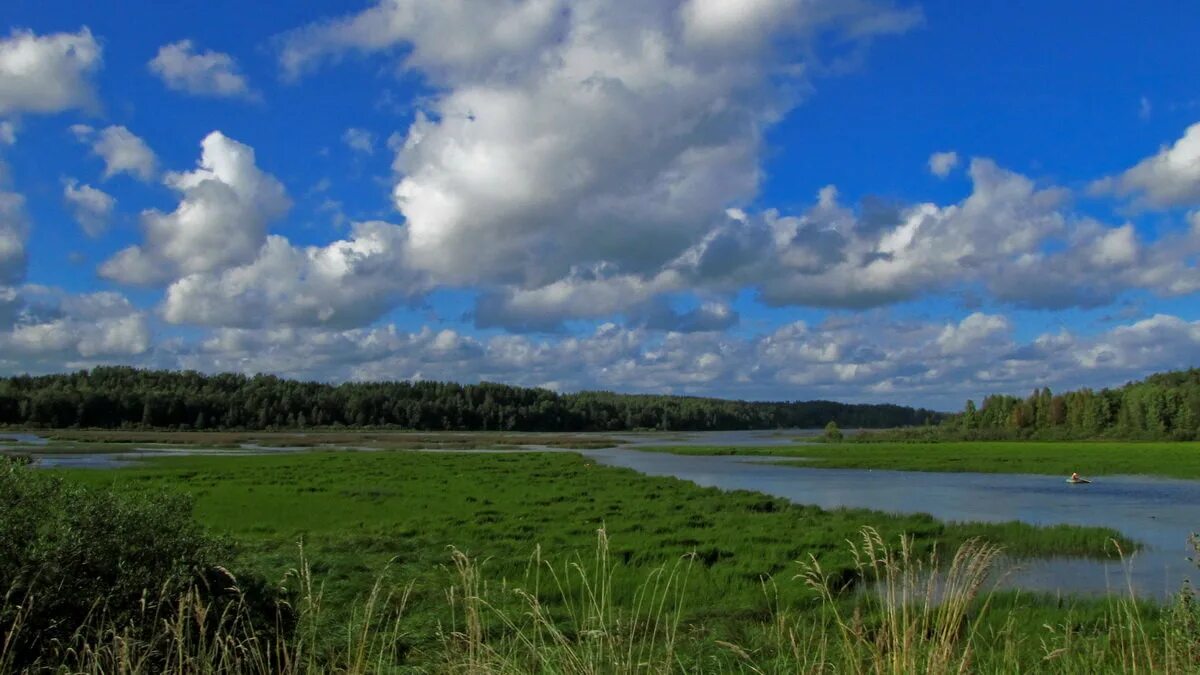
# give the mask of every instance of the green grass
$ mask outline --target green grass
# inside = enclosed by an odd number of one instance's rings
[[[1192,479],[1200,478],[1200,442],[1032,441],[970,441],[965,442],[915,443],[889,442],[855,443],[821,443],[782,447],[636,446],[635,450],[690,455],[735,455],[792,457],[805,458],[796,465],[815,468],[836,468],[877,469],[945,472],[1020,473],[1067,476],[1076,471],[1085,476],[1129,474],[1151,475]]]
[[[102,447],[106,444],[125,445],[139,445],[156,444],[236,448],[244,443],[272,447],[368,447],[384,449],[469,449],[534,445],[579,449],[612,447],[621,443],[617,440],[595,433],[465,432],[425,432],[382,430],[345,430],[322,428],[305,432],[293,431],[173,431],[151,430],[61,429],[46,430],[30,429],[30,433],[43,435],[53,443],[74,444],[92,447]]]
[[[791,605],[813,601],[810,591],[789,580],[797,573],[796,562],[812,554],[835,579],[847,579],[854,564],[846,545],[868,523],[891,539],[908,532],[922,554],[936,546],[948,550],[975,536],[1001,544],[1012,554],[1029,556],[1063,554],[1105,555],[1112,537],[1133,545],[1110,529],[1068,527],[1039,528],[1023,524],[945,524],[927,516],[896,516],[862,510],[821,510],[750,492],[723,492],[674,479],[647,477],[628,470],[599,466],[575,454],[528,453],[493,455],[316,451],[283,455],[156,458],[135,469],[63,471],[73,479],[123,490],[183,490],[195,495],[197,517],[213,531],[232,535],[241,545],[241,566],[277,579],[297,563],[297,542],[303,541],[315,575],[323,580],[329,607],[350,607],[371,589],[377,572],[390,562],[390,574],[413,584],[404,626],[417,644],[428,644],[447,617],[444,590],[451,580],[449,546],[479,560],[493,583],[508,585],[526,580],[532,553],[539,548],[561,559],[592,556],[597,530],[604,527],[613,543],[612,602],[627,606],[650,571],[696,553],[683,619],[691,629],[707,635],[742,635],[749,620],[765,618],[778,601]],[[777,599],[763,592],[765,578],[779,579]]]
[[[437,433],[394,431],[369,431],[319,430],[308,432],[273,431],[269,432],[101,430],[83,429],[35,430],[29,432],[44,435],[48,442],[43,444],[0,439],[0,455],[33,454],[110,454],[159,450],[163,451],[195,448],[238,451],[246,447],[323,449],[328,448],[365,448],[383,450],[439,450],[518,449],[525,445],[567,449],[594,449],[614,447],[621,444],[619,440],[596,434],[526,433],[516,432],[457,432]]]

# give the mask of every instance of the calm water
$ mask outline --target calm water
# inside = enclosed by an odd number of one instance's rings
[[[772,459],[740,456],[705,457],[662,454],[616,448],[578,451],[606,465],[629,468],[648,475],[676,477],[714,488],[753,490],[805,504],[828,508],[849,507],[896,513],[927,513],[941,520],[1001,522],[1015,520],[1041,525],[1064,524],[1111,527],[1145,545],[1127,565],[1076,559],[1023,561],[1005,575],[1004,584],[1035,590],[1087,594],[1125,592],[1129,582],[1140,595],[1163,597],[1178,590],[1186,577],[1200,578],[1189,558],[1188,536],[1200,528],[1200,482],[1138,476],[1103,476],[1090,485],[1067,485],[1063,477],[1017,474],[942,473],[808,468],[777,465]],[[819,432],[798,430],[783,432],[716,432],[673,434],[620,434],[615,436],[632,445],[690,445],[751,446],[792,445]],[[47,467],[118,468],[144,457],[168,454],[238,454],[228,450],[146,448],[136,452],[107,455],[41,455],[38,464]],[[311,448],[251,448],[252,452],[306,451]]]
[[[1068,485],[1061,477],[1018,474],[947,473],[808,468],[776,465],[772,459],[737,457],[696,457],[613,449],[586,452],[602,464],[630,468],[649,475],[678,477],[703,486],[758,491],[799,503],[831,508],[852,507],[895,513],[927,513],[943,521],[1024,522],[1041,525],[1064,524],[1111,527],[1145,545],[1130,562],[1128,571],[1121,564],[1075,559],[1058,559],[1021,563],[1009,572],[1003,583],[1035,590],[1087,593],[1124,592],[1129,580],[1140,595],[1164,596],[1178,590],[1185,577],[1199,578],[1189,560],[1188,534],[1200,528],[1200,482],[1133,476],[1106,476],[1089,485]]]

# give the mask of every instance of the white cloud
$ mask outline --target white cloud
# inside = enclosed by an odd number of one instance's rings
[[[1053,188],[1038,190],[1028,178],[1003,170],[988,160],[974,160],[969,171],[974,185],[971,195],[959,203],[946,206],[926,203],[855,212],[839,203],[835,189],[823,189],[815,206],[799,216],[782,216],[771,210],[754,219],[729,219],[676,259],[670,266],[688,276],[690,285],[702,284],[734,291],[747,285],[757,287],[768,304],[863,308],[888,304],[935,292],[952,291],[971,281],[986,281],[1013,261],[1039,249],[1048,239],[1065,231],[1066,219],[1059,209],[1064,202],[1065,192]]]
[[[213,131],[202,142],[202,154],[196,169],[190,172],[166,174],[165,183],[183,196],[179,205],[171,214],[149,209],[141,215],[145,241],[121,251],[101,266],[100,273],[107,278],[133,284],[163,283],[194,273],[217,271],[252,261],[265,240],[269,223],[283,216],[291,206],[285,190],[276,178],[256,167],[254,149]]]
[[[0,145],[12,145],[16,143],[16,132],[14,124],[12,122],[5,120],[0,120]]]
[[[1163,146],[1156,155],[1145,159],[1121,174],[1096,181],[1090,186],[1094,194],[1112,194],[1122,197],[1134,196],[1134,203],[1139,206],[1159,208],[1200,205],[1200,122],[1189,127],[1181,138],[1169,147]]]
[[[348,128],[345,132],[342,138],[344,143],[352,150],[365,154],[373,154],[375,149],[376,138],[370,131],[358,128]]]
[[[148,64],[149,69],[163,80],[168,88],[196,95],[232,98],[258,99],[259,95],[252,89],[233,58],[227,54],[210,50],[196,53],[192,40],[184,40],[162,46],[155,57]]]
[[[50,371],[116,360],[120,361],[143,355],[152,348],[152,336],[145,314],[134,307],[121,295],[109,292],[72,295],[56,289],[34,285],[6,289],[0,300],[0,314],[4,319],[0,332],[0,368],[10,372]]]
[[[950,173],[959,163],[959,157],[956,151],[947,151],[945,152],[935,152],[929,157],[928,164],[930,172],[940,178],[946,178]]]
[[[109,179],[121,173],[128,173],[144,181],[150,181],[155,177],[157,170],[157,159],[154,153],[144,141],[125,127],[116,125],[107,127],[97,133],[92,127],[82,124],[71,125],[70,130],[81,143],[89,144],[93,153],[101,158],[105,164],[104,178]]]
[[[1005,317],[977,312],[969,315],[957,324],[947,325],[938,336],[936,342],[944,354],[959,355],[975,352],[988,352],[995,353],[993,341],[998,337],[1005,337],[1011,327]]]
[[[280,64],[287,76],[294,78],[325,60],[338,58],[346,52],[371,52],[391,49],[411,41],[412,51],[406,58],[407,67],[435,70],[489,68],[501,61],[518,61],[527,56],[528,49],[545,41],[560,29],[567,6],[562,0],[501,0],[481,2],[427,3],[414,0],[380,0],[374,7],[352,16],[320,22],[289,33],[280,40]]]
[[[187,275],[170,284],[163,307],[164,318],[173,323],[241,327],[302,326],[359,326],[371,322],[405,298],[426,289],[401,260],[403,228],[383,222],[355,223],[351,238],[324,246],[295,247],[282,237],[271,235],[253,260],[237,267]]]
[[[288,325],[279,320],[287,312],[272,307],[286,295],[266,299],[258,308],[278,314],[251,328],[218,328],[196,338],[155,343],[147,316],[115,292],[73,295],[42,287],[24,286],[0,290],[0,372],[51,371],[111,361],[207,371],[267,372],[308,379],[446,379],[467,382],[487,380],[534,386],[551,384],[561,390],[597,389],[723,396],[752,399],[831,399],[853,401],[900,401],[956,410],[966,398],[995,392],[1025,394],[1037,387],[1109,386],[1158,370],[1194,365],[1200,346],[1200,323],[1160,314],[1086,337],[1059,329],[1020,343],[1007,316],[977,313],[960,320],[895,321],[876,311],[831,317],[814,325],[798,321],[764,333],[731,335],[720,331],[666,332],[606,323],[585,334],[536,337],[521,335],[471,336],[451,329],[427,327],[408,332],[391,325],[340,330],[336,324]]]
[[[281,65],[292,76],[349,52],[393,51],[402,56],[402,67],[419,72],[437,86],[437,92],[397,143],[395,201],[409,228],[410,259],[442,283],[500,285],[531,292],[557,282],[570,283],[577,271],[603,266],[621,275],[645,274],[662,265],[721,218],[726,208],[753,199],[759,186],[762,132],[796,101],[790,93],[804,72],[774,53],[775,40],[782,35],[803,40],[837,32],[845,39],[834,41],[852,51],[871,36],[902,30],[901,22],[868,20],[894,11],[879,3],[757,2],[730,19],[739,26],[750,26],[731,44],[711,44],[712,26],[722,22],[710,3],[581,1],[535,0],[462,3],[421,3],[410,0],[384,0],[362,13],[302,28],[281,38]],[[680,28],[689,20],[696,27],[689,39]]]
[[[89,237],[98,237],[104,232],[116,204],[115,198],[108,194],[87,184],[80,184],[74,178],[64,181],[64,198],[72,210],[75,220]]]
[[[767,304],[862,308],[885,305],[933,294],[988,292],[993,299],[1020,306],[1041,308],[1092,307],[1107,304],[1131,289],[1145,289],[1166,297],[1200,292],[1200,270],[1194,261],[1200,253],[1200,228],[1167,230],[1153,239],[1142,237],[1130,223],[1113,226],[1072,214],[1067,207],[1067,191],[1054,187],[1038,188],[1031,179],[1002,169],[985,159],[971,161],[972,194],[956,204],[873,205],[870,201],[856,211],[840,204],[834,190],[825,188],[812,208],[796,216],[783,216],[773,211],[751,216],[740,212],[712,230],[665,268],[682,274],[681,287],[735,292],[747,286],[758,288]]]
[[[589,268],[574,268],[567,277],[536,288],[510,288],[482,295],[475,306],[475,322],[481,327],[501,326],[511,330],[554,331],[560,328],[564,320],[603,317],[639,308],[660,294],[682,289],[680,275],[669,271],[648,279],[635,275],[618,274],[602,265]]]
[[[204,138],[198,168],[188,173],[168,173],[164,182],[182,195],[179,205],[171,214],[149,209],[141,215],[145,241],[122,250],[99,266],[102,277],[130,284],[167,286],[161,309],[163,319],[176,324],[253,328],[290,325],[347,327],[368,324],[393,307],[430,287],[404,258],[404,227],[377,221],[356,223],[349,238],[320,246],[296,246],[283,236],[268,236],[268,227],[286,214],[292,205],[281,182],[258,167],[254,150],[216,131]]]
[[[728,2],[724,0],[689,0],[680,7],[685,39],[689,44],[706,48],[733,49],[763,49],[770,45],[761,38],[765,34],[784,31],[802,33],[825,24],[835,26],[845,38],[858,39],[905,32],[923,22],[923,15],[919,8],[896,9],[882,3],[857,2],[819,3],[807,6],[794,0],[745,0],[741,2]]]
[[[101,65],[103,50],[86,27],[75,33],[58,33],[40,36],[31,31],[13,29],[8,38],[0,39],[0,114],[39,113],[52,113],[74,108],[94,108],[98,103],[90,78]]]

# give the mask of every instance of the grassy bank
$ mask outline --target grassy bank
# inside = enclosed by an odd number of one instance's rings
[[[621,444],[619,440],[594,434],[515,433],[491,432],[451,432],[439,433],[389,431],[367,432],[360,431],[326,430],[305,432],[145,431],[68,429],[64,430],[33,430],[29,432],[46,438],[45,444],[0,438],[0,455],[37,454],[109,454],[190,448],[236,451],[245,448],[258,448],[412,450],[516,449],[533,446],[561,449],[592,449],[613,447]]]
[[[1004,546],[1015,555],[1106,554],[1115,531],[1090,528],[1038,528],[1021,524],[945,524],[925,516],[894,516],[862,510],[820,510],[749,492],[726,493],[673,479],[647,477],[628,470],[601,467],[575,454],[460,455],[456,454],[313,452],[289,455],[157,458],[142,468],[64,472],[70,479],[124,491],[180,490],[195,495],[197,518],[214,532],[231,534],[242,546],[238,566],[275,579],[297,564],[297,542],[302,540],[314,574],[324,581],[325,604],[337,622],[370,592],[380,568],[407,585],[404,630],[408,647],[428,649],[448,620],[445,589],[455,581],[448,546],[484,564],[490,583],[503,587],[527,580],[535,549],[563,559],[592,559],[597,529],[604,528],[613,543],[608,553],[614,563],[605,582],[610,602],[619,607],[634,607],[646,576],[693,554],[686,603],[679,611],[679,622],[698,638],[732,641],[752,647],[762,639],[758,625],[780,607],[810,606],[815,597],[803,584],[791,583],[798,561],[813,558],[833,581],[843,585],[853,577],[855,561],[846,545],[866,523],[877,527],[886,539],[911,534],[914,554],[926,555],[937,545],[945,552],[975,537]],[[507,597],[496,610],[521,613],[520,598]],[[579,582],[564,574],[568,595],[583,592]],[[547,610],[558,617],[564,608],[547,599]]]
[[[636,446],[636,450],[691,455],[729,455],[803,457],[802,466],[817,468],[860,468],[944,472],[1022,473],[1066,476],[1075,471],[1091,476],[1102,475],[1137,474],[1192,479],[1200,478],[1200,442],[1038,441],[971,441],[966,442],[912,443],[883,442],[873,443],[845,442],[776,447]]]
[[[611,447],[620,444],[618,440],[598,434],[497,432],[453,432],[375,431],[332,429],[316,429],[308,431],[190,431],[81,429],[10,429],[12,433],[26,432],[42,436],[54,444],[77,444],[82,447],[129,446],[147,445],[200,446],[212,448],[236,448],[246,444],[268,447],[366,447],[382,449],[463,449],[496,448],[530,445],[579,449]],[[22,445],[11,441],[0,441],[4,443]]]

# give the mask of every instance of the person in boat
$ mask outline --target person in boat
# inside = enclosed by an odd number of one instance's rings
[[[1070,480],[1074,482],[1078,482],[1080,479],[1079,475],[1076,471],[1071,474]]]

